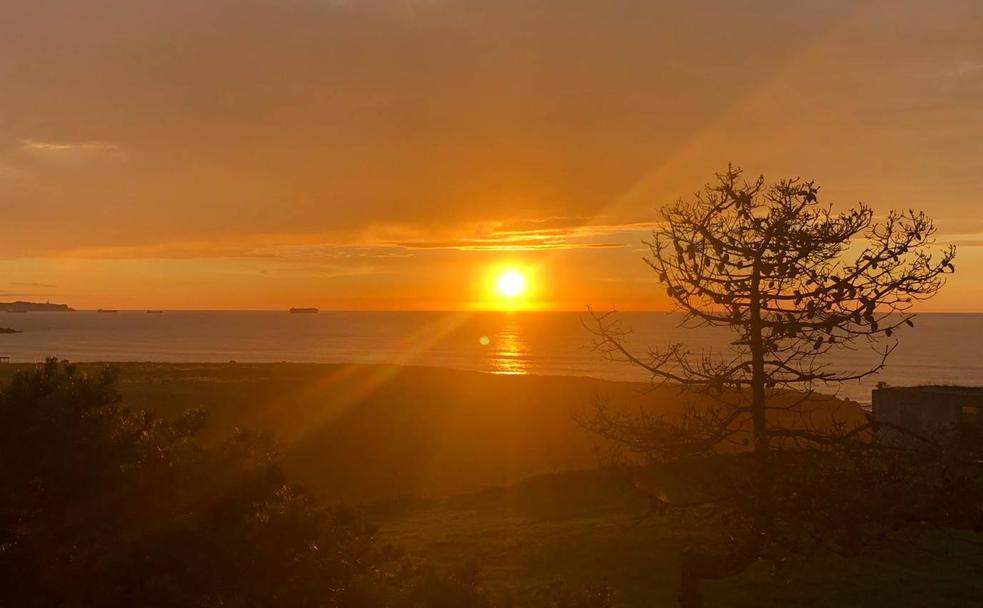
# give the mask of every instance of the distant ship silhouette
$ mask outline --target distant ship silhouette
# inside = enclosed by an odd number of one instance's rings
[[[103,309],[101,308],[96,311],[99,313],[116,313],[119,311],[115,309]]]
[[[320,312],[318,308],[310,307],[293,307],[295,308],[290,308],[289,312],[293,314],[311,314]]]

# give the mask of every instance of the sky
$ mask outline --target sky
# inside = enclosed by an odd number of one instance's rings
[[[958,244],[957,271],[940,295],[921,310],[983,312],[983,2],[733,1],[656,2],[649,0],[0,0],[0,300],[51,300],[80,308],[261,309],[314,306],[326,309],[466,309],[498,306],[489,287],[500,270],[514,268],[526,273],[530,308],[580,310],[587,306],[662,311],[668,302],[641,256],[659,206],[693,193],[731,162],[770,179],[797,176],[818,180],[823,198],[843,207],[863,200],[882,215],[891,209],[922,208],[938,221],[940,242]]]

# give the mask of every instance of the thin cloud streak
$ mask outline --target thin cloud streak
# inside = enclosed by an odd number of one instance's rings
[[[106,152],[118,150],[118,146],[109,142],[97,141],[87,141],[71,143],[65,142],[57,142],[33,140],[29,139],[22,142],[22,149],[30,152],[53,153],[76,152]]]
[[[512,222],[502,222],[491,227],[478,230],[469,228],[456,231],[460,236],[436,236],[405,229],[400,232],[418,234],[395,240],[362,238],[348,242],[338,239],[334,242],[325,242],[316,236],[296,235],[258,236],[253,239],[241,239],[224,243],[206,242],[164,243],[151,245],[73,249],[54,252],[46,257],[92,259],[195,259],[218,258],[270,258],[287,259],[398,258],[412,257],[414,251],[432,250],[524,252],[564,250],[625,248],[637,245],[657,224],[644,222],[621,224],[608,224],[527,230],[514,230]],[[506,231],[499,226],[510,226]]]
[[[486,251],[516,252],[525,251],[536,251],[582,249],[598,249],[627,247],[626,243],[582,243],[548,242],[533,240],[520,241],[497,242],[493,241],[464,241],[432,242],[397,243],[397,245],[408,249],[431,250]]]

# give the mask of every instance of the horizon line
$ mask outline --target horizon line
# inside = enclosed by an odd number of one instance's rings
[[[588,313],[588,306],[583,308],[531,309],[426,309],[370,308],[361,309],[351,308],[317,308],[317,313],[387,313],[391,312],[412,313],[539,313]],[[97,312],[101,311],[128,312],[145,312],[149,311],[172,312],[290,312],[291,308],[150,308],[146,307],[128,308],[99,307],[97,308],[74,308],[70,311],[28,311],[32,313],[55,312]],[[615,307],[610,310],[620,313],[684,314],[684,311],[660,309],[639,309],[631,308],[619,309]],[[910,314],[915,315],[936,314],[969,315],[983,314],[983,310],[969,311],[937,310],[906,313],[899,312],[893,314]]]

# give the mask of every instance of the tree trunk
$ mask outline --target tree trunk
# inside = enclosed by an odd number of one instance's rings
[[[750,537],[733,553],[721,555],[698,554],[684,550],[680,557],[680,586],[678,599],[680,608],[703,608],[701,585],[703,580],[717,580],[734,576],[743,572],[755,562],[760,554],[767,536],[754,529]]]
[[[680,560],[680,587],[678,599],[680,608],[702,608],[703,604],[702,598],[701,585],[702,580],[697,573],[693,571],[692,565],[688,563],[685,553]]]
[[[765,535],[770,527],[772,508],[772,483],[766,413],[766,390],[765,347],[763,341],[763,326],[761,313],[760,274],[760,262],[756,261],[752,272],[749,303],[750,320],[749,325],[752,372],[751,386],[752,390],[751,408],[753,425],[754,477],[756,496],[756,525],[765,526],[759,532]]]
[[[765,545],[771,532],[773,516],[772,503],[772,482],[766,414],[766,373],[764,361],[763,327],[761,315],[760,287],[760,270],[756,261],[751,280],[749,338],[752,361],[751,402],[753,426],[753,446],[752,477],[756,495],[754,521],[750,538],[731,555],[702,555],[683,551],[680,561],[680,586],[678,599],[680,608],[703,608],[701,581],[726,578],[740,574],[756,561]]]

